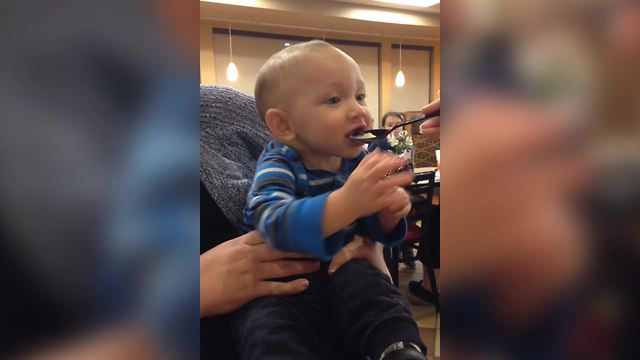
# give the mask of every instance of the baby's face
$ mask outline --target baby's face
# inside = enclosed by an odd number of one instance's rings
[[[367,107],[365,85],[358,66],[352,59],[333,49],[326,48],[306,54],[297,62],[287,81],[285,96],[290,97],[285,111],[296,134],[296,140],[301,152],[317,156],[336,156],[348,158],[357,156],[361,152],[362,143],[350,139],[349,136],[372,127],[372,117]]]

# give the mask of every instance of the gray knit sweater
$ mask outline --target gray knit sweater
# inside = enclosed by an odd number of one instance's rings
[[[200,176],[201,180],[219,207],[233,225],[239,228],[242,222],[242,216],[247,194],[251,185],[257,159],[270,137],[269,133],[258,113],[253,98],[228,87],[218,86],[200,86]]]

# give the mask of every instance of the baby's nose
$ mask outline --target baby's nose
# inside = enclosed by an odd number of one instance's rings
[[[354,118],[366,118],[370,117],[367,108],[357,103],[355,103],[351,110],[351,116]]]

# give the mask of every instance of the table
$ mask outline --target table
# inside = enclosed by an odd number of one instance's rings
[[[435,171],[439,169],[436,167],[418,167],[413,169],[415,173],[420,173],[424,172]]]
[[[419,174],[419,173],[430,172],[436,172],[435,183],[435,184],[437,188],[440,184],[440,175],[437,167],[417,167],[419,168],[414,168],[414,173]]]

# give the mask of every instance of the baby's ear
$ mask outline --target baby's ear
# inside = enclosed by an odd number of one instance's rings
[[[274,138],[279,141],[287,141],[295,139],[295,133],[292,128],[283,111],[276,108],[268,109],[265,115],[265,122],[267,126],[271,132]]]

